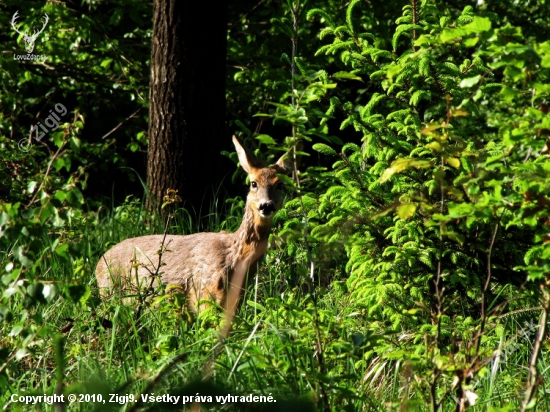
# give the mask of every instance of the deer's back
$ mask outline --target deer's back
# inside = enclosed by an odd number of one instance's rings
[[[96,268],[96,276],[100,288],[109,288],[114,286],[130,293],[135,291],[137,282],[143,287],[150,285],[151,273],[158,273],[162,284],[181,286],[189,297],[192,305],[198,300],[211,298],[221,304],[225,296],[227,279],[231,270],[229,257],[234,241],[233,234],[225,232],[218,233],[199,233],[185,236],[167,235],[165,240],[159,267],[159,253],[164,236],[160,235],[143,236],[125,240],[108,250],[100,260]]]

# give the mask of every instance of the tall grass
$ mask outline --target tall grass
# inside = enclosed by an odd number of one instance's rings
[[[415,391],[406,371],[413,366],[388,353],[388,347],[397,348],[410,346],[411,330],[403,330],[398,334],[369,319],[366,310],[351,300],[344,281],[310,283],[300,268],[308,265],[296,244],[291,255],[285,242],[275,241],[257,276],[249,280],[229,337],[222,343],[217,336],[224,312],[214,305],[197,316],[188,311],[183,300],[177,294],[161,296],[151,301],[136,320],[134,308],[116,295],[106,300],[100,299],[93,271],[99,257],[110,246],[126,238],[163,231],[164,223],[149,219],[141,202],[130,199],[122,205],[91,220],[80,221],[71,235],[80,253],[71,263],[57,259],[55,255],[44,258],[42,271],[48,279],[85,286],[81,299],[75,302],[62,298],[37,310],[45,319],[45,328],[61,331],[62,362],[55,352],[56,343],[47,338],[34,340],[31,355],[14,362],[8,372],[12,382],[11,393],[52,394],[61,382],[65,393],[100,394],[108,401],[112,394],[133,396],[137,401],[142,393],[160,395],[254,395],[273,396],[277,403],[202,403],[203,410],[293,410],[376,411],[429,410],[422,393]],[[512,410],[517,408],[531,348],[528,341],[506,357],[497,357],[486,367],[487,373],[472,385],[480,397],[471,411]],[[213,209],[201,228],[212,231],[237,229],[242,215],[243,202],[236,200]],[[71,404],[68,410],[162,410],[170,405],[161,403],[100,403],[85,402]],[[199,227],[184,210],[179,210],[169,225],[169,233],[192,233]],[[9,402],[9,394],[0,395],[6,410],[30,410],[34,407]],[[503,341],[522,327],[511,317],[508,331],[500,331]],[[213,376],[208,382],[202,380],[204,367],[214,361]],[[449,397],[442,410],[453,411],[457,404]],[[37,406],[45,411],[55,411],[56,406],[42,403]],[[541,371],[549,370],[545,354]],[[547,397],[539,404],[550,407]],[[175,410],[190,410],[190,404]],[[63,374],[57,376],[61,364]]]

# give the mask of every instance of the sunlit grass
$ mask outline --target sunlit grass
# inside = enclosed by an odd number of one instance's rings
[[[61,297],[37,310],[44,319],[44,330],[55,331],[62,337],[64,371],[62,382],[55,381],[58,365],[50,332],[34,339],[28,355],[14,362],[8,372],[12,382],[11,393],[53,394],[60,382],[65,393],[101,394],[105,400],[115,393],[121,399],[139,398],[142,393],[208,395],[219,394],[271,396],[280,402],[271,404],[202,404],[206,410],[306,410],[329,406],[331,410],[430,410],[427,399],[416,382],[406,381],[411,364],[390,353],[400,350],[410,351],[415,342],[401,338],[414,330],[403,329],[399,334],[369,320],[366,309],[350,299],[345,281],[322,282],[319,278],[312,283],[299,267],[307,267],[305,255],[296,244],[294,256],[289,255],[284,243],[276,242],[269,253],[257,276],[249,280],[229,337],[221,343],[217,332],[223,320],[223,311],[213,305],[198,316],[189,312],[181,295],[158,296],[146,304],[139,318],[135,317],[135,305],[127,304],[117,294],[106,300],[100,299],[93,271],[97,261],[107,248],[126,238],[162,230],[163,225],[148,218],[141,202],[129,201],[108,214],[104,212],[94,221],[81,222],[79,229],[71,234],[81,255],[69,263],[54,255],[43,257],[44,278],[82,286],[83,292],[77,301]],[[491,369],[477,379],[471,388],[480,396],[473,411],[500,410],[508,405],[517,409],[531,348],[527,343]],[[237,229],[242,211],[242,203],[232,202],[224,215],[214,209],[202,227],[211,231]],[[199,227],[185,211],[176,211],[169,227],[170,233],[192,233]],[[100,404],[84,403],[73,404],[69,410],[120,410],[121,403]],[[443,405],[444,411],[454,411],[457,404],[449,396]],[[159,411],[163,404],[143,403],[143,407]],[[9,403],[9,410],[28,410],[25,405]],[[209,381],[202,381],[208,366],[214,367]],[[43,411],[54,411],[54,405],[40,404]],[[546,359],[543,355],[541,369],[546,372]],[[125,407],[130,410],[138,405],[130,402]],[[9,395],[0,395],[6,403]],[[522,326],[513,324],[514,331]]]

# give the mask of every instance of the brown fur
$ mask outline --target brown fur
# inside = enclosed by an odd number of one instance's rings
[[[252,275],[266,250],[273,215],[282,205],[282,184],[277,174],[291,172],[291,162],[284,156],[272,167],[264,167],[255,156],[243,147],[234,136],[233,140],[242,166],[249,175],[251,186],[247,199],[244,217],[239,229],[234,233],[221,232],[217,233],[199,233],[185,236],[167,235],[164,245],[165,249],[162,255],[162,265],[158,271],[162,283],[166,285],[178,285],[188,295],[190,309],[197,310],[200,299],[210,299],[221,305],[225,305],[227,293],[230,285],[240,288],[242,281],[232,281],[244,278],[247,272]],[[163,235],[151,235],[124,240],[106,252],[98,262],[95,273],[103,296],[108,288],[117,288],[129,295],[135,295],[138,287],[150,286],[150,272],[155,273],[158,266],[159,256]]]

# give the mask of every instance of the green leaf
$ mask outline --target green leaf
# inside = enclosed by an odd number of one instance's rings
[[[444,159],[446,163],[455,168],[459,168],[460,166],[460,162],[457,158],[449,156]]]
[[[110,65],[112,61],[111,57],[106,59],[101,62],[101,67],[106,68],[108,68]]]
[[[287,63],[289,65],[291,65],[292,64],[290,59],[287,53],[282,53],[279,60],[282,62]]]
[[[413,30],[422,30],[422,27],[417,25],[411,24],[400,24],[396,29],[394,34],[392,38],[392,46],[395,51],[397,48],[399,37],[403,34],[407,35],[408,37],[412,37],[411,35]]]
[[[9,215],[5,212],[1,212],[3,213],[0,213],[0,227],[6,225],[11,219]]]
[[[82,299],[84,299],[92,293],[88,285],[82,284],[76,284],[74,285],[69,285],[66,290],[65,295],[68,298],[74,303],[78,303]]]
[[[0,308],[0,322],[6,321],[7,322],[11,322],[13,318],[13,314],[9,309],[8,307],[1,305]],[[0,349],[0,361],[2,361],[6,358],[2,355],[2,349]]]
[[[60,171],[62,167],[63,168],[65,164],[65,160],[63,158],[59,157],[55,159],[53,163],[53,167],[54,167],[56,171]]]
[[[430,143],[425,146],[426,148],[431,149],[437,151],[441,151],[443,148],[442,144],[436,141]]]
[[[270,136],[266,134],[261,134],[254,137],[259,141],[259,142],[270,145],[275,145],[277,144],[275,140]]]
[[[451,111],[451,116],[456,118],[457,117],[465,117],[469,116],[469,115],[468,111],[463,108],[452,108]]]
[[[318,152],[326,155],[335,156],[337,155],[337,152],[329,146],[325,144],[321,143],[317,143],[312,146],[313,149]]]
[[[243,131],[248,135],[252,135],[252,133],[250,129],[239,120],[235,120],[235,124]],[[266,115],[269,116],[271,115]]]
[[[27,356],[30,354],[29,350],[26,348],[21,348],[17,350],[15,358],[18,361]]]
[[[28,295],[34,299],[38,300],[42,300],[43,296],[42,292],[44,287],[44,284],[37,282],[38,283],[33,283],[27,286],[26,290]]]
[[[464,236],[458,233],[451,230],[445,229],[442,231],[442,235],[443,235],[454,241],[458,243],[462,246],[464,242],[465,239]]]
[[[472,22],[462,27],[467,33],[480,33],[482,32],[491,30],[491,22],[489,18],[483,17],[475,16]]]
[[[371,216],[372,219],[375,220],[380,218],[386,216],[394,210],[394,207],[390,207],[390,208],[385,209]]]
[[[158,337],[155,347],[158,349],[163,356],[166,356],[177,349],[178,345],[178,340],[176,336],[172,335],[163,334]]]
[[[29,267],[32,265],[32,261],[23,253],[23,247],[21,246],[16,246],[12,249],[13,255],[17,261],[19,261],[22,266]]]
[[[352,73],[344,71],[340,71],[333,74],[332,77],[338,79],[351,80],[355,80],[363,82],[363,79],[360,77]]]
[[[450,42],[460,38],[466,35],[467,35],[467,31],[460,28],[453,28],[449,29],[444,29],[440,36],[440,40],[445,43],[446,42]]]
[[[415,42],[414,41],[415,46],[419,46],[428,45],[433,41],[433,38],[422,34],[417,38]]]
[[[463,41],[464,46],[469,47],[474,47],[479,41],[479,37],[471,37],[473,38],[468,38]]]
[[[45,284],[43,288],[42,293],[43,296],[46,301],[51,302],[52,300],[55,296],[57,292],[56,287],[54,284]]]
[[[419,104],[420,100],[430,100],[431,96],[430,92],[427,92],[423,90],[418,90],[413,93],[413,94],[410,99],[409,104],[413,106],[417,106]]]
[[[260,311],[266,311],[266,308],[257,302],[251,300],[247,300],[247,305],[251,306],[251,307]]]
[[[406,204],[404,204],[397,206],[396,211],[397,214],[400,218],[405,220],[409,218],[414,215],[415,212],[417,207],[416,204],[410,203]]]
[[[427,168],[431,166],[431,162],[426,160],[410,159],[406,159],[402,158],[394,161],[388,169],[386,169],[380,179],[380,182],[383,183],[387,181],[392,175],[414,167],[417,168]]]
[[[24,328],[22,324],[20,323],[19,323],[15,325],[10,332],[9,336],[16,336],[20,334],[23,330]]]
[[[507,101],[511,101],[517,99],[521,94],[517,89],[508,87],[509,86],[503,86],[500,92],[499,91],[499,95],[503,100]]]
[[[73,150],[78,151],[80,150],[81,146],[82,145],[81,140],[74,136],[71,136],[70,141],[70,145]]]
[[[35,190],[38,184],[38,182],[34,181],[30,181],[27,186],[27,190],[29,193],[30,194],[34,193]]]
[[[276,27],[284,33],[289,37],[293,37],[294,36],[294,32],[292,28],[289,24],[284,24],[287,23],[287,19],[283,18],[284,19],[272,18],[270,21],[274,27]]]
[[[353,19],[353,8],[363,0],[352,0],[349,4],[346,11],[346,22],[349,29],[353,32],[356,30],[354,30]]]
[[[386,74],[391,83],[394,79],[395,78],[401,73],[403,69],[400,65],[391,63],[386,70]]]
[[[469,88],[474,86],[478,83],[481,78],[481,75],[476,75],[476,76],[465,78],[461,80],[460,87],[463,88]]]
[[[55,253],[58,255],[67,259],[69,259],[69,254],[68,256],[67,252],[69,245],[65,243],[63,244],[62,244],[55,249]]]

